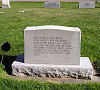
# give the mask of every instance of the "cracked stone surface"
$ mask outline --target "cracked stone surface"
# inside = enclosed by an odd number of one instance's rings
[[[34,76],[45,77],[60,78],[66,78],[68,77],[77,78],[92,79],[93,75],[93,68],[90,61],[88,57],[81,57],[80,60],[80,65],[57,65],[41,64],[28,64],[15,61],[14,62],[12,65],[12,70],[13,70],[12,74],[16,76]]]

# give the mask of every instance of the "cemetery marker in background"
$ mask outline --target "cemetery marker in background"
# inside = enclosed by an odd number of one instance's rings
[[[79,8],[95,8],[95,0],[79,0]]]
[[[10,1],[8,0],[2,0],[2,8],[10,8]]]
[[[49,0],[51,1],[46,1],[45,4],[45,8],[60,8],[60,1]]]

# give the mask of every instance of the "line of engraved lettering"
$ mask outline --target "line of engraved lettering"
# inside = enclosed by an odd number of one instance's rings
[[[33,39],[33,55],[48,54],[70,54],[72,47],[67,40],[65,40],[61,37],[42,37],[34,36]]]

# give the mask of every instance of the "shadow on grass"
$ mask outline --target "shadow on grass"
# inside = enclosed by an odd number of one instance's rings
[[[3,61],[4,66],[5,64],[5,69],[8,74],[11,75],[12,75],[12,64],[16,59],[17,56],[6,56],[5,54]],[[2,54],[1,56],[0,54],[0,62],[1,60]]]
[[[100,8],[100,7],[94,7],[96,8]]]

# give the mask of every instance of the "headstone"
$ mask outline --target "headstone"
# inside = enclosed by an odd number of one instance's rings
[[[13,62],[12,67],[12,75],[19,76],[27,76],[25,75],[32,76],[47,77],[60,78],[58,77],[65,78],[69,77],[78,78],[91,79],[93,76],[93,68],[90,61],[88,57],[80,57],[80,44],[81,32],[79,28],[70,27],[58,26],[52,25],[49,25],[45,26],[39,26],[29,27],[25,28],[24,33],[24,57],[21,56],[17,57],[16,61]],[[23,62],[24,59],[24,64]]]
[[[2,0],[2,8],[10,8],[10,1],[8,0]]]
[[[60,8],[60,2],[50,1],[46,2],[45,3],[45,8]]]
[[[79,8],[95,8],[95,0],[79,0]]]
[[[25,49],[24,54],[25,59],[24,57],[24,59],[25,63],[36,64],[48,64],[65,65],[79,65],[80,63],[80,35],[81,33],[79,28],[66,27],[62,26],[57,26],[50,25],[46,26],[42,26],[28,27],[24,30],[24,51]]]

